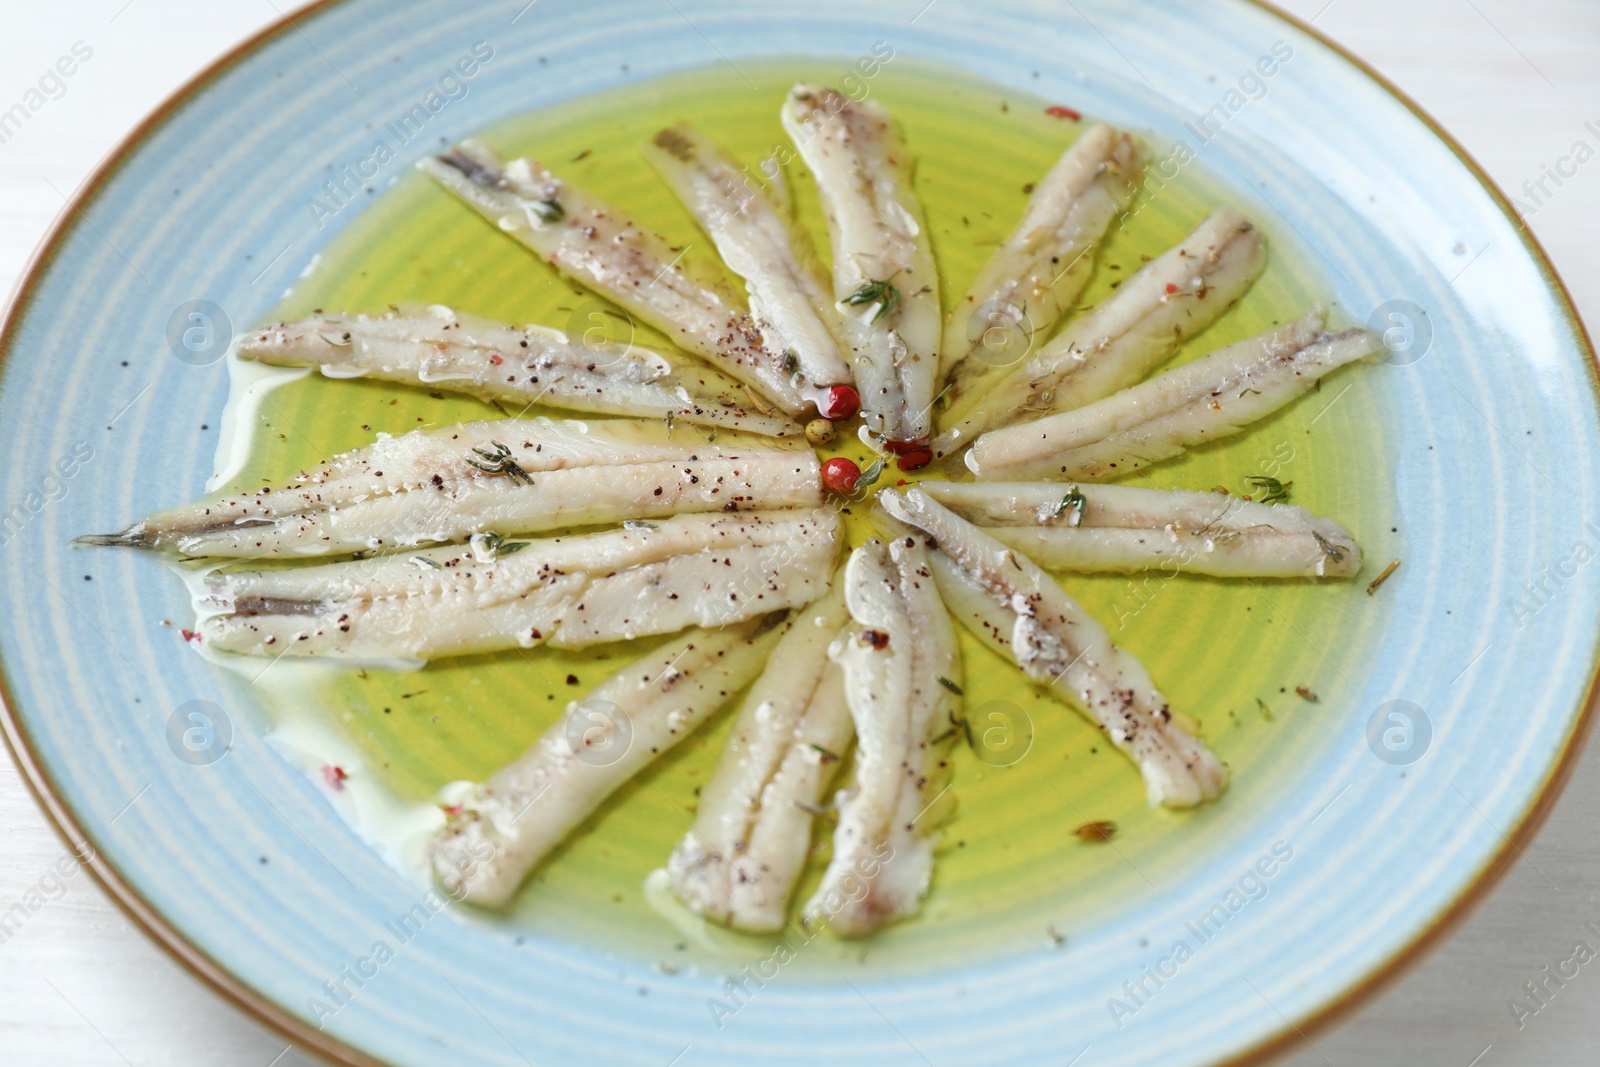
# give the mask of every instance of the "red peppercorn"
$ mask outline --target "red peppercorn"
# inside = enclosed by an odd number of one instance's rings
[[[930,449],[925,446],[919,446],[900,455],[896,462],[897,467],[902,471],[910,471],[918,469],[930,463],[933,457]]]
[[[1167,283],[1164,290],[1169,294],[1174,294],[1178,292],[1178,286],[1173,283]]]
[[[820,413],[823,417],[831,421],[841,421],[851,418],[859,410],[860,402],[859,395],[856,389],[847,385],[837,385],[829,389]]]
[[[1045,108],[1045,113],[1054,117],[1069,119],[1075,121],[1079,121],[1082,117],[1081,113],[1073,109],[1058,105]]]
[[[823,462],[821,469],[821,480],[825,489],[837,494],[844,495],[853,491],[861,475],[860,468],[851,460],[841,457],[832,457]]]

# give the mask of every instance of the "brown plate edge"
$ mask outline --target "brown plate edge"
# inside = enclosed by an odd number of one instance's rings
[[[127,916],[183,967],[246,1013],[301,1048],[348,1067],[389,1067],[316,1029],[249,986],[185,938],[127,882],[115,866],[98,853],[45,774],[13,709],[5,677],[0,673],[0,732],[28,787],[63,842]],[[1536,798],[1495,855],[1432,923],[1339,997],[1218,1064],[1241,1067],[1265,1063],[1287,1052],[1290,1046],[1332,1026],[1417,965],[1485,899],[1543,825],[1579,764],[1600,704],[1600,651],[1597,647],[1585,703]],[[12,333],[45,266],[69,232],[82,207],[112,178],[127,156],[194,94],[252,51],[294,27],[296,21],[342,1],[316,0],[253,33],[185,82],[133,129],[100,163],[66,203],[18,277],[0,321],[0,361],[9,350]],[[1591,384],[1600,392],[1600,367],[1591,338],[1564,283],[1539,240],[1524,226],[1509,200],[1470,153],[1419,104],[1375,68],[1307,22],[1262,0],[1245,0],[1333,51],[1395,98],[1451,150],[1520,230],[1524,246],[1535,261],[1589,358]]]

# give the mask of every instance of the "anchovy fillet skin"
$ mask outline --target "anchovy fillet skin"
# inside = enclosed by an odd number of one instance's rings
[[[853,737],[853,725],[844,694],[842,671],[828,656],[829,647],[848,621],[842,575],[837,574],[827,595],[796,615],[742,705],[716,770],[701,792],[695,824],[673,852],[667,867],[673,890],[692,911],[734,928],[752,932],[776,932],[785,926],[789,901],[807,859],[815,815]]]
[[[580,412],[669,419],[778,437],[798,434],[800,426],[781,414],[764,414],[752,407],[738,382],[699,360],[677,358],[635,345],[572,337],[560,331],[536,325],[515,327],[434,304],[378,316],[326,314],[295,322],[268,325],[245,336],[236,351],[239,358],[275,366],[318,366],[329,378],[361,377],[417,385],[525,407],[533,403]]]
[[[1027,362],[1015,368],[986,392],[971,391],[954,401],[941,420],[942,431],[934,443],[935,457],[953,454],[987,430],[1017,420],[1073,410],[1139,382],[1171,357],[1185,340],[1203,331],[1239,300],[1265,267],[1266,251],[1260,232],[1238,211],[1223,208],[1204,220],[1184,241],[1132,274],[1112,295],[1069,324]]]
[[[568,704],[564,713],[523,755],[474,787],[465,799],[447,809],[448,819],[431,844],[430,857],[435,878],[452,897],[489,909],[506,906],[530,872],[612,794],[654,760],[687,737],[757,675],[783,629],[764,616],[713,631],[696,630],[670,642],[608,678],[582,699]]]
[[[1232,436],[1312,389],[1320,379],[1348,363],[1376,359],[1383,351],[1379,337],[1363,328],[1329,333],[1321,329],[1325,313],[1319,308],[1295,322],[1219,350],[1114,395],[1071,411],[991,431],[980,437],[965,456],[966,465],[982,480],[1029,480],[1051,478],[1110,480],[1183,453],[1187,448]]]
[[[399,551],[417,546],[461,541],[476,533],[520,534],[697,512],[741,512],[817,506],[822,502],[819,463],[811,449],[673,441],[664,427],[620,421],[586,422],[540,418],[467,423],[436,430],[417,430],[333,457],[280,487],[221,497],[157,513],[117,534],[79,538],[85,544],[158,548],[196,556],[260,558]]]
[[[948,510],[918,487],[901,492],[885,488],[877,501],[891,526],[918,531],[937,547],[930,560],[941,594],[953,613],[977,636],[1013,660],[1025,674],[1083,710],[1140,769],[1151,806],[1191,807],[1220,795],[1228,779],[1224,766],[1209,749],[1180,726],[1163,695],[1156,689],[1143,665],[1131,654],[1113,644],[1107,631],[1035,563]]]
[[[715,244],[725,265],[746,282],[750,311],[767,351],[783,354],[792,364],[784,402],[791,408],[809,403],[824,411],[829,387],[852,384],[853,377],[833,332],[838,316],[808,239],[743,168],[712,140],[685,123],[659,131],[645,149],[645,154]]]
[[[931,412],[938,374],[941,317],[938,281],[926,221],[912,186],[913,162],[887,109],[875,101],[857,101],[824,86],[800,84],[792,89],[781,111],[783,124],[815,179],[827,221],[832,253],[834,296],[840,307],[842,339],[849,350],[867,429],[894,445],[925,443],[931,431]]]
[[[838,515],[829,509],[730,516],[685,515],[638,528],[536,540],[518,548],[494,543],[431,549],[412,554],[254,572],[212,572],[208,606],[219,612],[198,623],[199,637],[213,649],[257,655],[290,655],[372,660],[424,660],[541,645],[567,649],[672,632],[691,626],[715,626],[809,603],[825,590],[841,537]]]
[[[1037,482],[965,484],[929,481],[920,484],[928,496],[1006,545],[1021,552],[1048,570],[1081,573],[1131,573],[1159,567],[1163,572],[1261,578],[1352,577],[1361,569],[1361,551],[1350,533],[1338,523],[1293,505],[1253,502],[1225,494],[1112,485]]]
[[[838,936],[858,937],[917,911],[930,883],[939,828],[952,814],[950,751],[953,742],[961,675],[954,629],[929,570],[928,552],[919,539],[905,536],[887,545],[873,538],[855,550],[847,563],[844,581],[851,622],[829,653],[843,667],[845,692],[857,737],[854,782],[840,797],[832,859],[802,913],[809,927],[829,926]]]
[[[1105,125],[1095,125],[1084,131],[1033,190],[1026,211],[1015,229],[992,255],[947,317],[941,348],[941,364],[949,406],[968,393],[982,393],[995,379],[1051,337],[1057,323],[1071,311],[1093,272],[1096,251],[1113,219],[1126,209],[1139,179],[1140,153],[1132,138]]]
[[[686,249],[675,248],[627,215],[555,175],[535,160],[519,159],[505,163],[486,145],[466,140],[442,155],[421,160],[420,166],[506,234],[531,249],[552,266],[657,328],[683,350],[699,355],[771,399],[793,417],[804,410],[784,368],[784,355],[768,351],[746,308],[721,284],[693,278],[682,262]]]

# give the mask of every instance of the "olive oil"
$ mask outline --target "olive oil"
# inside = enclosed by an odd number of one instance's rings
[[[960,806],[946,829],[924,913],[856,945],[791,929],[792,972],[822,973],[846,957],[854,968],[894,970],[1002,953],[1061,950],[1080,931],[1192,875],[1248,821],[1235,815],[1289,791],[1336,725],[1368,711],[1351,703],[1384,628],[1386,600],[1364,586],[1402,549],[1392,491],[1393,422],[1370,369],[1358,365],[1246,433],[1141,473],[1137,484],[1251,492],[1248,476],[1280,479],[1293,501],[1348,525],[1367,555],[1355,582],[1234,581],[1184,575],[1066,576],[1062,583],[1133,653],[1231,768],[1233,783],[1222,800],[1189,813],[1147,808],[1140,774],[1091,724],[964,634],[965,698],[976,746],[957,749],[954,787]],[[539,649],[441,662],[412,673],[318,671],[267,695],[268,715],[295,736],[336,734],[366,788],[411,811],[411,835],[450,781],[482,778],[526,748],[565,706],[654,642],[570,652]],[[377,195],[273,314],[295,319],[317,309],[381,312],[391,304],[433,302],[488,316],[663,345],[664,339],[568,281],[416,172]],[[835,80],[848,64],[811,59],[745,65],[746,77],[724,66],[631,85],[517,118],[478,135],[508,158],[525,153],[667,236],[697,271],[722,272],[711,245],[638,152],[659,128],[686,119],[718,139],[763,182],[763,160],[789,157],[777,111],[795,80]],[[688,829],[731,719],[731,708],[624,788],[535,873],[502,924],[512,933],[577,942],[678,968],[769,956],[773,940],[715,932],[688,938],[651,907],[642,884]],[[1022,213],[1030,189],[1092,118],[1074,122],[1070,109],[942,69],[895,59],[853,87],[891,107],[917,160],[916,187],[931,226],[944,306],[948,309]],[[1269,267],[1241,302],[1175,358],[1184,361],[1297,316],[1326,297],[1320,279],[1272,210],[1209,179],[1198,161],[1112,227],[1081,305],[1092,305],[1222,204],[1239,206],[1269,237]],[[229,488],[263,484],[386,433],[501,416],[493,406],[420,388],[310,376],[284,384],[248,426],[248,462]],[[783,168],[801,219],[825,254],[828,239],[810,177],[794,159]],[[852,544],[874,534],[864,502],[845,507]],[[842,433],[825,452],[870,460],[851,433]],[[814,885],[827,855],[824,826],[801,895]],[[906,476],[889,467],[880,484],[944,475],[928,471]],[[680,425],[673,432],[703,438],[705,429]]]

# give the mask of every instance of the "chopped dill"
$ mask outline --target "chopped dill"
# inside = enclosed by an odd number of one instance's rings
[[[531,202],[529,208],[541,223],[548,224],[559,222],[565,218],[565,210],[563,206],[557,199],[547,198]]]
[[[533,480],[515,460],[509,447],[498,441],[490,441],[495,451],[491,452],[475,446],[470,450],[484,461],[483,463],[468,456],[467,463],[476,469],[486,473],[506,475],[514,484],[519,482],[529,486],[533,485]]]
[[[878,309],[871,319],[874,323],[883,318],[894,313],[900,305],[901,295],[898,289],[887,280],[870,280],[840,302],[849,306],[878,305]]]
[[[502,535],[496,532],[491,531],[483,534],[482,539],[483,546],[491,556],[496,558],[512,554],[529,546],[530,541],[506,542]]]
[[[952,715],[951,720],[955,727],[959,728],[963,734],[968,747],[976,751],[977,747],[969,720],[965,717],[958,718]]]
[[[1312,530],[1312,536],[1326,557],[1336,563],[1342,561],[1345,556],[1345,551],[1330,542],[1318,532]]]
[[[950,679],[942,675],[936,675],[939,684],[952,693],[959,696],[964,696],[964,690],[956,683]]]

